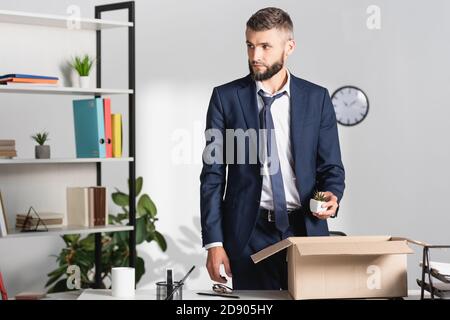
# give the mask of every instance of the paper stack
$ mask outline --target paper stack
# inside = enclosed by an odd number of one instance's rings
[[[18,156],[15,148],[15,140],[0,140],[0,159],[11,158]]]
[[[425,271],[430,274],[434,279],[432,282],[432,287],[428,282],[422,283],[422,279],[417,279],[417,283],[421,288],[423,286],[426,291],[430,292],[433,290],[434,295],[444,299],[450,299],[450,263],[435,262],[431,261],[429,265],[429,270]],[[421,268],[423,263],[420,263]],[[425,278],[428,279],[428,276]]]

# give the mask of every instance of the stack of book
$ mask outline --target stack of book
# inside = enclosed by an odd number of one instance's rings
[[[8,74],[0,76],[0,85],[4,85],[10,87],[23,87],[46,86],[58,86],[58,77],[26,74]]]
[[[111,102],[110,98],[96,98],[94,99],[73,100],[73,105],[75,136],[76,152],[77,158],[109,158],[122,156],[122,118],[121,114],[111,114]]]
[[[434,295],[443,299],[450,299],[450,263],[446,263],[436,262],[431,261],[428,270],[425,270],[427,274],[429,273],[433,278],[431,286],[426,280],[424,284],[420,278],[416,280],[419,286],[424,288],[425,290],[429,292],[433,291]],[[425,279],[428,280],[428,275],[427,275]],[[419,264],[422,266],[422,263]]]
[[[0,159],[3,158],[12,158],[17,156],[17,152],[15,148],[15,140],[0,140]]]
[[[96,186],[94,187],[68,187],[66,192],[67,198],[67,222],[68,226],[80,226],[85,227],[104,226],[108,224],[108,214],[106,194],[106,187]]]
[[[41,230],[45,229],[45,225],[49,229],[61,228],[63,225],[63,215],[59,213],[51,213],[46,212],[42,213],[38,213],[39,217],[34,214],[30,214],[27,219],[27,213],[20,213],[16,215],[16,229],[33,229]]]

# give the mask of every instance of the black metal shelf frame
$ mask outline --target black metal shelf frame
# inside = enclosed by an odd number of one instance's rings
[[[95,6],[95,19],[101,19],[102,12],[121,10],[128,10],[128,21],[134,24],[128,28],[128,88],[132,90],[132,93],[128,94],[129,140],[129,156],[135,160],[129,162],[129,177],[130,181],[129,186],[129,225],[134,227],[129,231],[129,267],[135,267],[136,259],[136,209],[135,205],[136,183],[136,164],[135,141],[135,100],[136,93],[135,78],[135,4],[133,0],[127,2],[115,3],[103,5]],[[95,233],[95,287],[100,289],[101,281],[101,273],[102,269],[101,262],[102,242],[101,244],[102,233]],[[96,55],[97,87],[101,89],[101,30],[96,30]],[[102,163],[97,161],[96,165],[97,181],[97,185],[101,187],[102,181]]]

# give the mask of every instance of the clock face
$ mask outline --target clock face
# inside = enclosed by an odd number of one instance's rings
[[[335,112],[338,123],[345,126],[353,126],[363,121],[367,115],[369,110],[369,102],[367,97],[364,92],[360,89],[356,87],[352,86],[345,86],[336,90],[331,97]]]

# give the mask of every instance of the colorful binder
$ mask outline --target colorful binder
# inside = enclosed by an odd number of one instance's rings
[[[123,140],[122,131],[122,118],[121,114],[112,114],[111,116],[112,128],[112,139],[113,157],[122,157],[122,144]]]
[[[111,117],[111,102],[110,98],[105,98],[103,99],[104,111],[105,134],[106,152],[106,157],[111,159],[112,155],[112,138]]]
[[[6,289],[4,285],[4,284],[1,272],[0,273],[0,293],[2,300],[8,300],[8,297]]]
[[[95,99],[73,100],[74,121],[76,144],[76,152],[78,158],[102,158],[106,157],[105,136],[105,132],[103,102],[101,98],[95,98]]]

